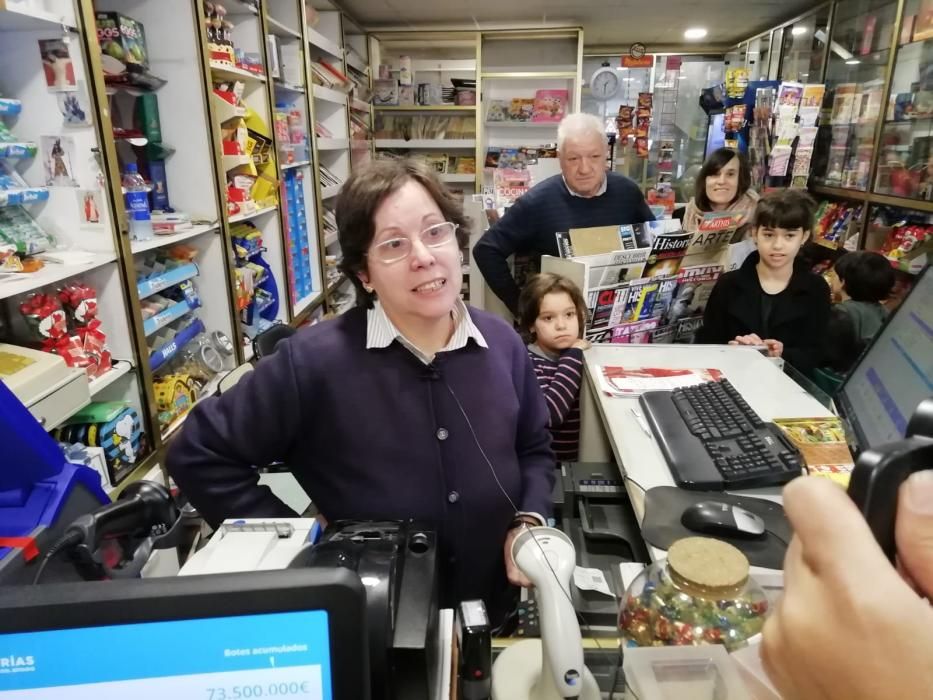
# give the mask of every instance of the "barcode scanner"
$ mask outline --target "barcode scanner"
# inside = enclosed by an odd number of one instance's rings
[[[933,469],[933,397],[923,400],[914,413],[907,426],[905,439],[893,442],[862,452],[857,459],[849,484],[848,493],[865,518],[874,536],[891,563],[895,563],[896,550],[895,529],[899,487],[912,473],[925,469]]]

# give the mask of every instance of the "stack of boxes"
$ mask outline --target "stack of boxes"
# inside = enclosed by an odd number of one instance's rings
[[[286,203],[285,230],[288,243],[287,250],[287,257],[291,272],[290,296],[293,306],[300,300],[310,295],[313,289],[311,254],[307,232],[307,215],[304,198],[304,168],[296,168],[286,171],[283,181],[284,198]]]

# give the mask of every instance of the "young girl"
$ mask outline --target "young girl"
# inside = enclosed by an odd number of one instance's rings
[[[716,283],[705,308],[703,325],[695,342],[766,346],[771,357],[782,357],[797,369],[809,373],[824,360],[825,335],[830,313],[830,290],[823,278],[810,272],[802,261],[797,261],[797,254],[811,234],[814,208],[812,200],[802,191],[786,190],[772,192],[763,197],[756,208],[753,224],[753,236],[757,250],[746,259],[740,269],[722,275]]]
[[[586,306],[581,292],[571,280],[553,273],[542,273],[531,278],[522,291],[519,300],[519,324],[549,410],[549,425],[553,438],[552,447],[560,461],[576,461],[578,453],[580,425],[579,394],[583,376],[583,351],[591,346],[583,337],[586,314]]]

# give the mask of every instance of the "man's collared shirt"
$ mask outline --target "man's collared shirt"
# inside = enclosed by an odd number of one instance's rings
[[[589,198],[601,196],[607,191],[608,177],[604,176],[603,182],[597,192],[591,197],[586,197],[574,191],[569,185],[562,174],[562,178],[565,186],[571,196],[582,198]]]
[[[374,307],[367,312],[367,332],[366,349],[386,348],[396,339],[426,365],[434,361],[434,356],[429,356],[418,348],[401,333],[388,317],[378,300],[374,302]],[[471,337],[481,348],[488,348],[486,340],[474,323],[463,301],[459,298],[452,311],[454,323],[454,332],[448,343],[440,352],[446,352],[464,348]]]

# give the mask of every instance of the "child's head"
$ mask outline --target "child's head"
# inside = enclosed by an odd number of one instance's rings
[[[759,200],[755,213],[753,225],[753,235],[762,264],[773,269],[781,269],[792,265],[797,254],[812,232],[814,213],[814,202],[805,192],[797,190],[781,190],[768,193]]]
[[[834,268],[841,285],[841,291],[845,297],[857,301],[882,302],[889,297],[895,283],[895,273],[889,261],[879,253],[869,251],[848,252],[836,261]]]
[[[552,273],[541,273],[531,278],[522,291],[519,300],[519,322],[521,333],[527,342],[535,342],[546,351],[557,352],[571,347],[576,340],[583,337],[586,315],[586,304],[578,287],[568,278]]]

